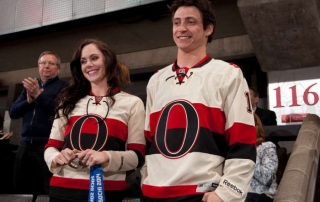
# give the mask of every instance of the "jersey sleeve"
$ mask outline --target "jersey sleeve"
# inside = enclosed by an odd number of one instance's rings
[[[151,144],[152,138],[151,140],[150,125],[150,119],[151,107],[153,103],[153,82],[153,78],[152,76],[148,83],[146,90],[147,91],[146,106],[146,111],[144,133],[146,141],[146,151],[148,151]],[[145,162],[140,171],[141,177],[141,186],[147,177],[148,176],[147,167],[147,162]]]
[[[154,78],[152,77],[149,81],[148,85],[147,86],[147,91],[146,108],[145,125],[144,131],[147,144],[147,151],[151,142],[150,123],[150,119],[151,107],[153,104],[154,94],[153,91],[153,86]]]
[[[228,146],[228,151],[225,160],[224,170],[219,185],[215,191],[218,195],[221,198],[225,201],[244,201],[249,189],[251,179],[253,175],[256,156],[256,150],[255,146],[256,140],[256,135],[253,116],[249,99],[249,91],[247,83],[243,76],[240,68],[234,68],[233,71],[226,80],[224,91],[225,102],[223,109],[226,118],[225,133],[226,139]]]
[[[62,166],[54,166],[53,163],[53,159],[59,154],[63,147],[64,143],[64,133],[66,120],[62,117],[58,118],[54,120],[50,135],[48,142],[45,146],[45,149],[44,158],[48,166],[49,170],[53,173],[57,173],[61,170]]]

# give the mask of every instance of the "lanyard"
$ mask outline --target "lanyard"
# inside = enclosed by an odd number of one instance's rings
[[[90,178],[89,193],[88,202],[105,202],[105,197],[103,176],[102,169],[101,165],[95,165],[91,167],[90,168]]]

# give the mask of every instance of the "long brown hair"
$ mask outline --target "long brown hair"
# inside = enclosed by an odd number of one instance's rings
[[[75,107],[77,102],[84,97],[89,94],[91,89],[91,85],[89,81],[85,77],[81,69],[81,65],[80,58],[81,60],[82,49],[86,46],[90,44],[94,44],[102,53],[104,57],[104,61],[106,70],[107,83],[110,88],[106,94],[110,95],[112,101],[111,106],[114,104],[115,100],[111,92],[114,92],[115,89],[120,87],[118,62],[116,56],[116,55],[106,43],[100,40],[94,39],[85,39],[78,47],[74,53],[72,60],[70,63],[70,69],[72,77],[69,83],[69,86],[64,89],[61,94],[57,97],[56,102],[56,107],[55,111],[56,117],[59,117],[59,111],[62,110],[62,115],[68,119],[68,116],[72,111]]]
[[[118,62],[120,72],[119,75],[120,84],[122,85],[126,85],[131,83],[130,74],[130,72],[128,68],[123,62],[119,61]]]
[[[254,120],[256,129],[256,133],[257,137],[256,144],[258,146],[263,142],[265,141],[265,132],[263,128],[262,123],[259,117],[257,116],[259,115],[254,114]]]

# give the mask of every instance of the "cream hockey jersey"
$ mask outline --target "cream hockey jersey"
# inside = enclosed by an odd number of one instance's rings
[[[205,192],[214,191],[225,201],[244,201],[247,193],[254,169],[256,156],[256,135],[253,116],[249,98],[248,87],[241,70],[235,65],[210,58],[209,54],[191,69],[177,67],[176,62],[160,70],[151,77],[147,86],[147,97],[145,131],[147,146],[146,162],[141,172],[143,176],[142,188],[143,194],[146,198],[157,199],[166,199],[166,201],[179,201],[179,197],[203,195]]]
[[[68,165],[56,167],[52,167],[52,160],[58,155],[60,151],[66,148],[81,150],[90,149],[106,152],[110,158],[108,163],[103,164],[102,167],[104,174],[104,188],[106,191],[121,190],[126,190],[126,184],[125,179],[126,175],[126,171],[134,169],[138,166],[142,165],[144,161],[145,149],[144,127],[145,111],[143,103],[141,99],[133,95],[121,91],[113,96],[116,101],[112,107],[110,103],[111,97],[104,97],[100,100],[95,99],[95,96],[89,95],[83,98],[76,104],[75,108],[69,116],[70,123],[65,127],[66,120],[62,118],[55,119],[53,125],[49,140],[46,146],[45,155],[45,159],[49,168],[53,174],[50,184],[50,197],[63,198],[78,200],[83,200],[88,197],[90,168],[86,167],[78,170],[74,169]]]

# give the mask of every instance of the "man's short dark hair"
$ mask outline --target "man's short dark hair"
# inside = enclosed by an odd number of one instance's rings
[[[204,30],[206,30],[209,25],[212,24],[213,24],[213,32],[208,37],[208,43],[210,43],[212,41],[213,35],[215,29],[216,19],[215,11],[212,3],[208,0],[174,0],[170,7],[169,8],[172,13],[172,15],[173,17],[175,13],[179,7],[184,6],[195,6],[200,12],[202,16],[203,26]]]

